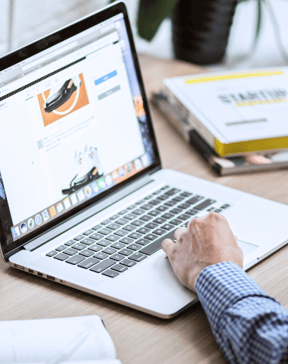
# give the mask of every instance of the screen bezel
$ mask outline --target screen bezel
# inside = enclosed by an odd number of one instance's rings
[[[21,249],[25,245],[42,235],[52,230],[56,227],[95,204],[103,200],[106,196],[110,196],[135,181],[160,169],[161,169],[161,163],[148,104],[135,47],[126,7],[123,2],[119,2],[90,15],[47,36],[9,54],[0,59],[0,71],[10,67],[45,50],[78,34],[121,13],[124,15],[124,19],[132,54],[135,68],[144,105],[144,109],[146,114],[150,137],[152,142],[155,158],[153,164],[145,169],[134,175],[128,179],[116,185],[76,207],[71,211],[48,223],[27,235],[8,245],[1,242],[6,242],[4,231],[0,219],[0,231],[1,247],[3,258],[7,261],[9,257]]]

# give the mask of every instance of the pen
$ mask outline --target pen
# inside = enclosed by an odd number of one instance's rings
[[[89,335],[89,331],[85,331],[81,333],[74,339],[61,351],[59,353],[46,363],[47,364],[57,364],[64,361],[70,357],[86,340]]]

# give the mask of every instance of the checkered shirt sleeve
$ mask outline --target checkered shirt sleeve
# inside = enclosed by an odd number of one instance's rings
[[[196,283],[196,288],[199,299],[206,313],[216,340],[219,346],[226,358],[230,363],[259,363],[263,364],[268,363],[288,363],[288,312],[274,299],[268,295],[239,267],[233,263],[220,263],[206,268],[200,273]]]

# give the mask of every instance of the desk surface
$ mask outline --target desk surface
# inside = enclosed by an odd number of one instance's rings
[[[0,266],[0,320],[38,319],[43,318],[65,317],[96,314],[102,317],[115,344],[118,356],[123,364],[151,364],[218,363],[225,363],[225,359],[216,345],[205,314],[199,303],[190,308],[172,320],[166,321],[138,312],[73,289],[53,283],[17,270],[10,268],[1,261]],[[217,176],[193,149],[183,141],[181,137],[173,130],[158,111],[152,107],[152,116],[156,135],[164,168],[170,168],[279,202],[288,204],[288,170],[224,177]],[[288,310],[288,282],[287,275],[288,245],[248,271],[249,275],[268,293],[276,298],[284,307]],[[162,78],[199,72],[203,69],[179,61],[155,59],[147,56],[141,56],[141,64],[148,96],[155,89],[160,88]]]

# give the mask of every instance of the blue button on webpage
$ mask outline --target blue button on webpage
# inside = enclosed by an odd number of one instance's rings
[[[116,70],[112,72],[94,81],[94,82],[96,86],[115,76],[117,75],[117,71]]]

